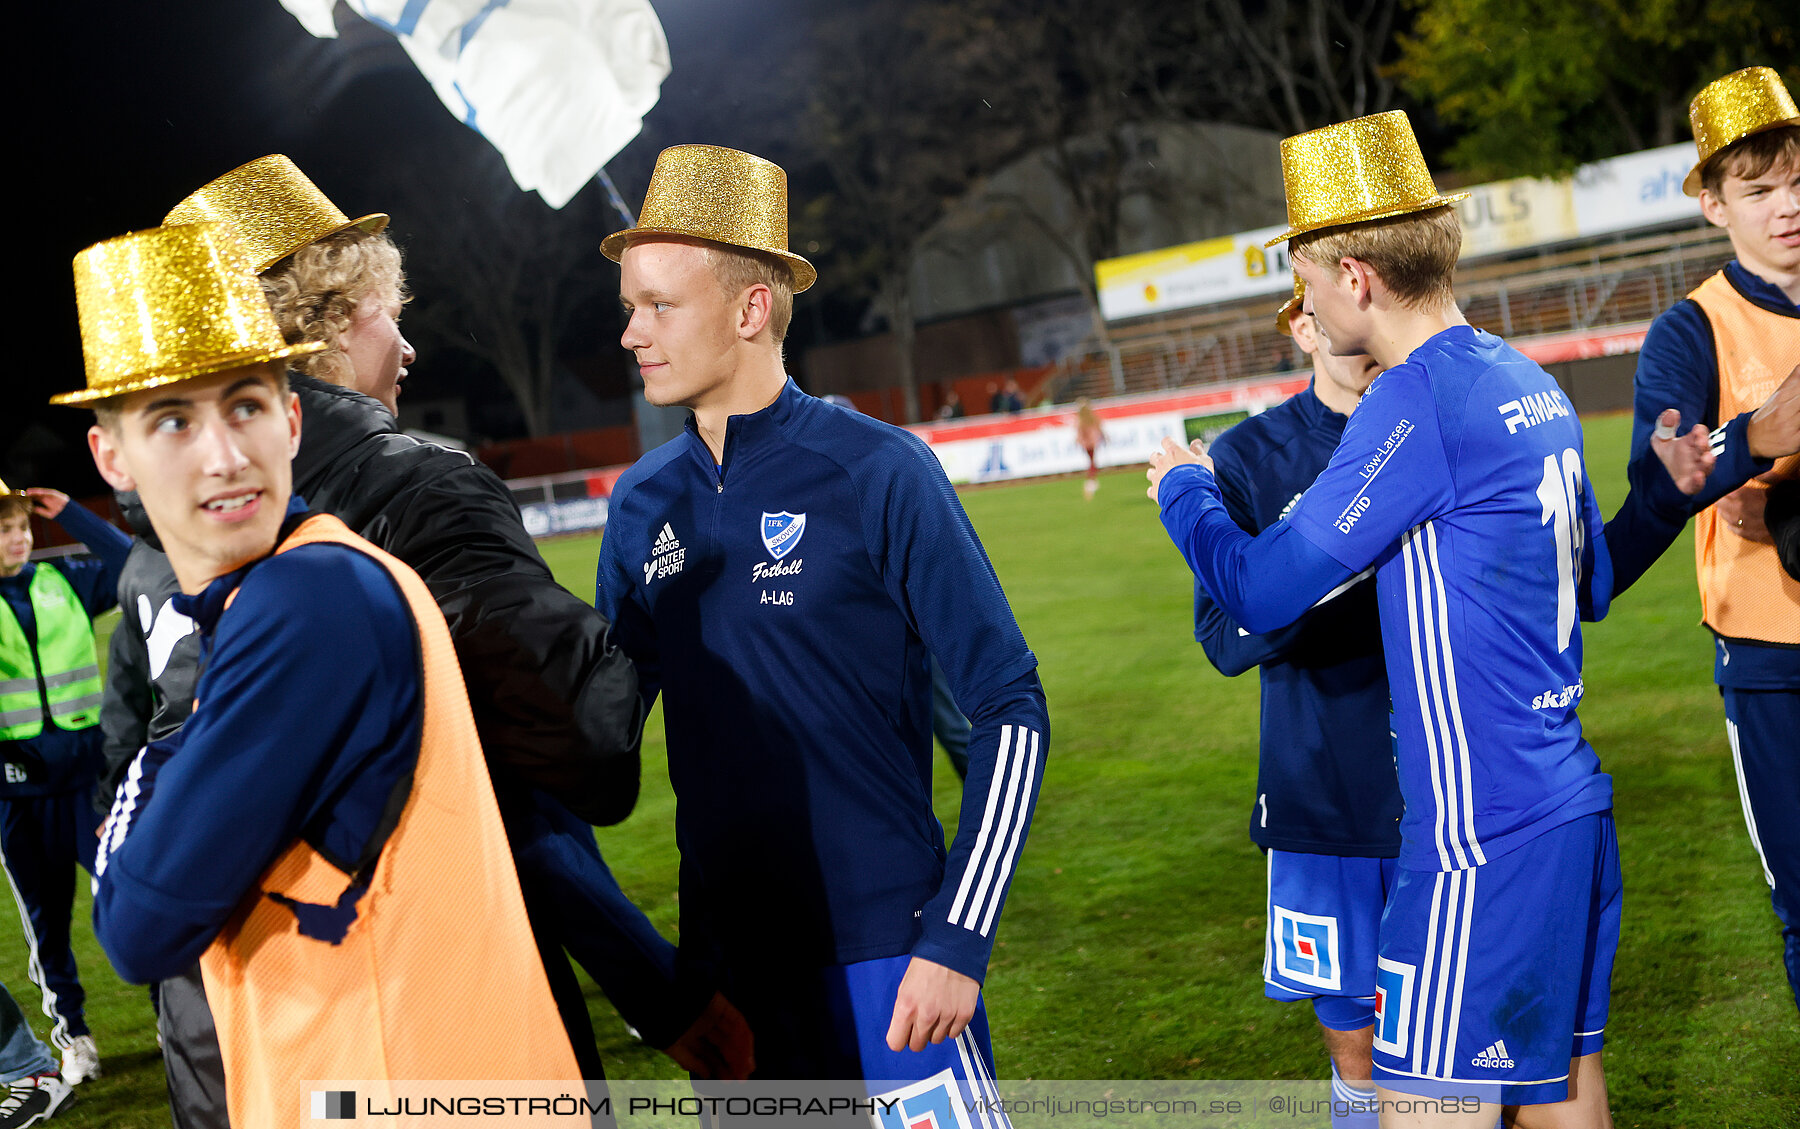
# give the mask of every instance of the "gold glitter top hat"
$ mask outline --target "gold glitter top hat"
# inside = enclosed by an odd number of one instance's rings
[[[1290,230],[1264,243],[1269,247],[1298,235],[1325,228],[1392,217],[1448,205],[1468,197],[1468,192],[1445,196],[1438,192],[1404,112],[1396,110],[1343,122],[1283,139],[1281,153]]]
[[[1756,133],[1783,126],[1800,126],[1800,110],[1775,70],[1765,66],[1755,66],[1738,71],[1714,81],[1703,88],[1690,105],[1690,118],[1699,160],[1684,178],[1683,189],[1688,196],[1699,196],[1703,167],[1719,150]]]
[[[1291,317],[1294,311],[1301,308],[1305,291],[1305,282],[1296,275],[1294,279],[1294,294],[1279,308],[1276,319],[1278,331],[1285,336],[1292,336]]]
[[[105,241],[79,252],[73,265],[88,388],[52,397],[52,404],[80,404],[215,373],[321,351],[325,344],[315,342],[289,346],[282,336],[243,246],[223,223],[202,223],[145,230]]]
[[[275,154],[253,160],[213,180],[180,202],[162,220],[165,226],[212,221],[228,225],[246,249],[258,274],[306,245],[353,227],[374,234],[386,229],[389,217],[379,212],[350,220],[285,155]]]
[[[816,281],[817,271],[806,259],[787,250],[787,176],[779,166],[746,152],[708,145],[686,145],[667,148],[659,154],[637,226],[608,236],[601,244],[602,253],[617,263],[630,240],[644,235],[671,235],[702,239],[772,255],[782,260],[793,272],[793,291],[802,292]]]
[[[0,480],[0,496],[7,496],[15,493],[5,484],[4,480]]]

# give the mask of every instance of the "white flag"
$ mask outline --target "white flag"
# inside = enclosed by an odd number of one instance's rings
[[[498,148],[518,186],[537,191],[549,206],[560,208],[639,132],[643,115],[654,106],[670,66],[667,40],[648,0],[344,0],[354,12],[394,35],[448,108]],[[335,38],[331,0],[279,0],[310,34]]]

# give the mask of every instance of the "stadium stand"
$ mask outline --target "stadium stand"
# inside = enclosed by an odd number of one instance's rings
[[[1717,269],[1731,254],[1728,241],[1716,229],[1687,227],[1676,231],[1516,258],[1470,262],[1459,272],[1456,288],[1467,320],[1523,346],[1540,337],[1643,325]],[[1108,347],[1067,358],[1050,380],[1051,397],[1058,401],[1170,389],[1277,372],[1269,358],[1293,352],[1292,342],[1277,333],[1272,319],[1275,298],[1263,298],[1115,324]]]

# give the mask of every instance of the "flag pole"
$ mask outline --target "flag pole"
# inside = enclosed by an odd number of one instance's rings
[[[595,175],[603,187],[612,206],[623,218],[627,227],[637,227],[637,220],[625,203],[622,197],[604,166]]]

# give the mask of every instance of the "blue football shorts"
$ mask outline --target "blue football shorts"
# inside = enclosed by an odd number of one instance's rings
[[[1555,828],[1497,859],[1459,872],[1400,870],[1383,919],[1378,963],[1374,1077],[1385,1088],[1422,1095],[1469,1094],[1500,1104],[1544,1104],[1566,1100],[1571,1060],[1600,1050],[1610,1002],[1610,979],[1619,936],[1622,886],[1612,814],[1604,811]]]
[[[827,968],[828,996],[840,1030],[853,1029],[856,1050],[871,1097],[882,1098],[875,1115],[880,1129],[908,1129],[930,1117],[940,1129],[1011,1129],[995,1084],[990,1037],[984,1002],[978,998],[974,1016],[961,1034],[920,1051],[888,1049],[886,1039],[900,985],[912,957],[900,955]]]
[[[721,989],[742,1010],[756,1038],[757,1081],[860,1081],[864,1093],[877,1099],[879,1129],[908,1129],[934,1119],[939,1129],[1010,1129],[995,1082],[985,1003],[978,997],[974,1016],[960,1035],[920,1051],[887,1049],[886,1039],[901,982],[912,958],[906,954],[839,965],[799,967],[754,966],[755,978],[728,974]]]
[[[1328,1028],[1347,1031],[1363,1029],[1374,1022],[1375,980],[1380,920],[1397,868],[1394,859],[1334,856],[1268,849],[1268,889],[1264,966],[1265,996],[1284,1001],[1311,999],[1319,1021]]]

